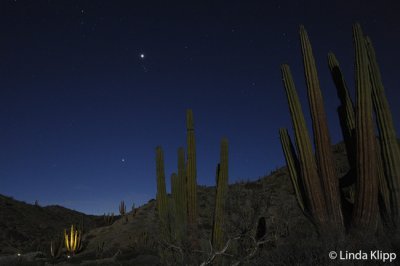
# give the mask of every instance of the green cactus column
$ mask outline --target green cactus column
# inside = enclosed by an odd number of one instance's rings
[[[309,207],[310,214],[313,220],[320,229],[328,221],[327,216],[325,200],[319,176],[318,176],[316,164],[306,124],[301,106],[295,87],[291,74],[289,66],[285,64],[281,66],[282,73],[282,77],[286,93],[294,130],[297,149],[300,166],[300,176],[304,185],[306,196],[306,203],[305,205]]]
[[[379,138],[381,149],[381,154],[383,161],[383,167],[390,190],[391,214],[395,225],[400,226],[400,149],[397,140],[395,128],[392,116],[387,99],[385,95],[384,87],[382,83],[380,71],[376,58],[374,49],[370,39],[366,37],[366,44],[369,61],[369,69],[372,85],[372,95],[373,105],[374,105],[380,138]]]
[[[168,210],[168,204],[167,199],[165,179],[164,162],[164,157],[162,148],[159,145],[156,149],[156,163],[157,185],[157,197],[156,195],[157,208],[159,219],[161,224],[162,230],[166,230],[167,226]],[[166,234],[166,231],[162,232]]]
[[[356,98],[356,150],[357,154],[356,169],[357,176],[355,202],[353,212],[352,222],[356,229],[360,229],[364,232],[374,233],[377,227],[378,209],[378,191],[377,168],[377,163],[375,145],[375,138],[372,111],[371,87],[368,66],[368,57],[363,34],[359,24],[353,25],[353,33],[355,48]]]
[[[289,135],[287,129],[280,129],[279,131],[282,148],[284,152],[285,157],[287,166],[292,183],[295,193],[297,201],[299,205],[303,212],[306,212],[305,208],[302,190],[301,181],[299,176],[300,172],[300,168],[298,159],[291,140]]]
[[[187,155],[187,188],[188,218],[188,222],[191,227],[196,227],[197,211],[197,179],[196,158],[196,154],[195,139],[194,130],[193,115],[192,110],[188,109],[186,114],[187,122],[187,150],[188,148]]]
[[[221,139],[220,163],[218,169],[217,183],[216,190],[216,198],[214,216],[212,236],[212,245],[215,250],[219,251],[223,248],[224,242],[223,227],[224,229],[224,215],[225,205],[228,187],[228,139]]]
[[[300,35],[306,81],[308,89],[308,96],[313,127],[316,159],[318,170],[322,180],[322,184],[324,192],[327,209],[330,220],[339,230],[344,230],[343,217],[341,207],[341,203],[339,187],[339,181],[332,152],[327,120],[325,113],[322,95],[319,82],[315,60],[313,54],[311,44],[305,29],[302,25],[300,28]]]

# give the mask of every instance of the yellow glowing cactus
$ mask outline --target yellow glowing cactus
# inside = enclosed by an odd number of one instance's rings
[[[74,230],[74,226],[72,224],[71,227],[70,233],[68,236],[66,229],[64,231],[65,246],[68,253],[72,255],[73,255],[79,251],[80,251],[81,247],[81,231],[77,230]]]

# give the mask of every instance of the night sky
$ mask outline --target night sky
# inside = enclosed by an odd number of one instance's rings
[[[177,147],[186,145],[186,108],[192,108],[194,115],[198,165],[198,184],[213,185],[215,181],[215,168],[219,158],[220,139],[225,136],[229,139],[229,182],[259,178],[284,165],[278,131],[281,127],[292,128],[280,72],[280,64],[289,63],[308,119],[309,115],[298,32],[299,25],[304,24],[311,40],[317,64],[333,144],[342,140],[336,110],[339,102],[327,65],[327,53],[331,50],[336,54],[350,87],[354,90],[352,24],[358,21],[374,43],[385,86],[398,132],[400,132],[400,82],[399,78],[400,46],[400,5],[394,1],[349,1],[181,1],[79,1],[1,0],[0,8],[0,193],[31,203],[38,199],[40,205],[57,204],[90,214],[117,211],[119,202],[124,199],[129,209],[132,203],[141,204],[156,196],[155,147],[160,144],[164,149],[167,178],[177,167]]]

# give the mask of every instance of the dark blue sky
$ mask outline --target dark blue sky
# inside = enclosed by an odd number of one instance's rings
[[[116,212],[121,199],[129,206],[134,202],[141,204],[155,197],[155,146],[162,145],[165,152],[167,177],[176,169],[176,149],[186,143],[185,110],[192,107],[195,120],[199,184],[212,185],[215,180],[215,166],[219,159],[219,140],[226,135],[230,144],[230,182],[242,179],[256,179],[285,164],[277,132],[280,127],[292,127],[280,73],[280,63],[290,63],[303,104],[307,103],[298,33],[299,24],[304,24],[311,40],[317,62],[333,143],[341,140],[336,110],[338,99],[327,65],[327,52],[332,49],[340,62],[349,85],[354,87],[352,25],[357,20],[374,43],[398,133],[400,108],[398,65],[400,61],[399,4],[389,0],[384,5],[374,1],[188,1],[181,3],[170,1],[43,1],[3,0],[0,6],[0,193],[32,203],[37,199],[42,205],[58,204],[87,213]],[[309,116],[308,109],[303,105],[304,112]]]

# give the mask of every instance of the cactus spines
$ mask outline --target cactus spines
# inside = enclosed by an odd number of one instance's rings
[[[194,131],[193,114],[191,109],[189,109],[186,114],[187,122],[187,170],[186,168],[187,176],[187,192],[188,214],[188,222],[192,227],[196,227],[197,209],[197,178],[196,159],[196,155],[195,138]]]
[[[224,237],[223,235],[224,217],[225,204],[228,187],[228,139],[221,139],[220,163],[217,168],[219,170],[217,178],[216,195],[216,200],[215,205],[213,226],[212,237],[212,244],[214,249],[218,251],[222,249],[223,245]]]
[[[157,207],[158,213],[162,228],[166,229],[165,228],[167,224],[168,212],[168,205],[166,191],[165,177],[164,164],[164,157],[162,148],[159,145],[156,149],[156,161],[157,183],[157,194],[156,198],[157,202]]]
[[[343,230],[343,218],[340,199],[339,183],[335,165],[334,164],[328,127],[323,103],[323,99],[321,91],[314,57],[312,52],[312,48],[306,31],[303,25],[300,28],[300,35],[304,67],[308,90],[308,96],[313,127],[316,158],[316,162],[318,167],[318,171],[321,176],[322,184],[325,194],[325,199],[328,213],[330,220],[339,230]]]
[[[290,70],[288,65],[283,64],[281,67],[283,80],[294,129],[296,143],[297,147],[300,166],[300,175],[302,179],[307,197],[307,205],[315,223],[319,226],[323,225],[327,220],[327,214],[325,204],[325,200],[320,182],[309,136],[300,102],[297,94]]]
[[[281,143],[284,153],[286,161],[287,166],[292,183],[295,193],[297,201],[299,205],[303,212],[305,212],[304,197],[302,194],[302,187],[300,186],[301,182],[299,179],[299,175],[300,171],[299,166],[299,162],[297,158],[295,150],[292,143],[289,135],[287,129],[280,129],[279,131]]]
[[[374,127],[372,113],[371,87],[368,66],[368,57],[363,34],[359,24],[353,25],[353,33],[355,48],[355,65],[356,103],[356,127],[355,131],[356,139],[356,152],[357,156],[356,165],[356,173],[357,173],[355,202],[354,207],[352,221],[355,227],[366,232],[375,232],[377,227],[378,201],[377,158],[376,160],[375,140]]]
[[[372,97],[380,138],[379,138],[381,149],[381,154],[383,161],[383,167],[390,190],[391,214],[395,225],[400,226],[400,149],[397,140],[395,128],[389,106],[384,90],[383,83],[382,85],[380,70],[376,58],[374,49],[371,41],[367,36],[366,41],[367,52],[369,59],[369,70],[372,86]]]

